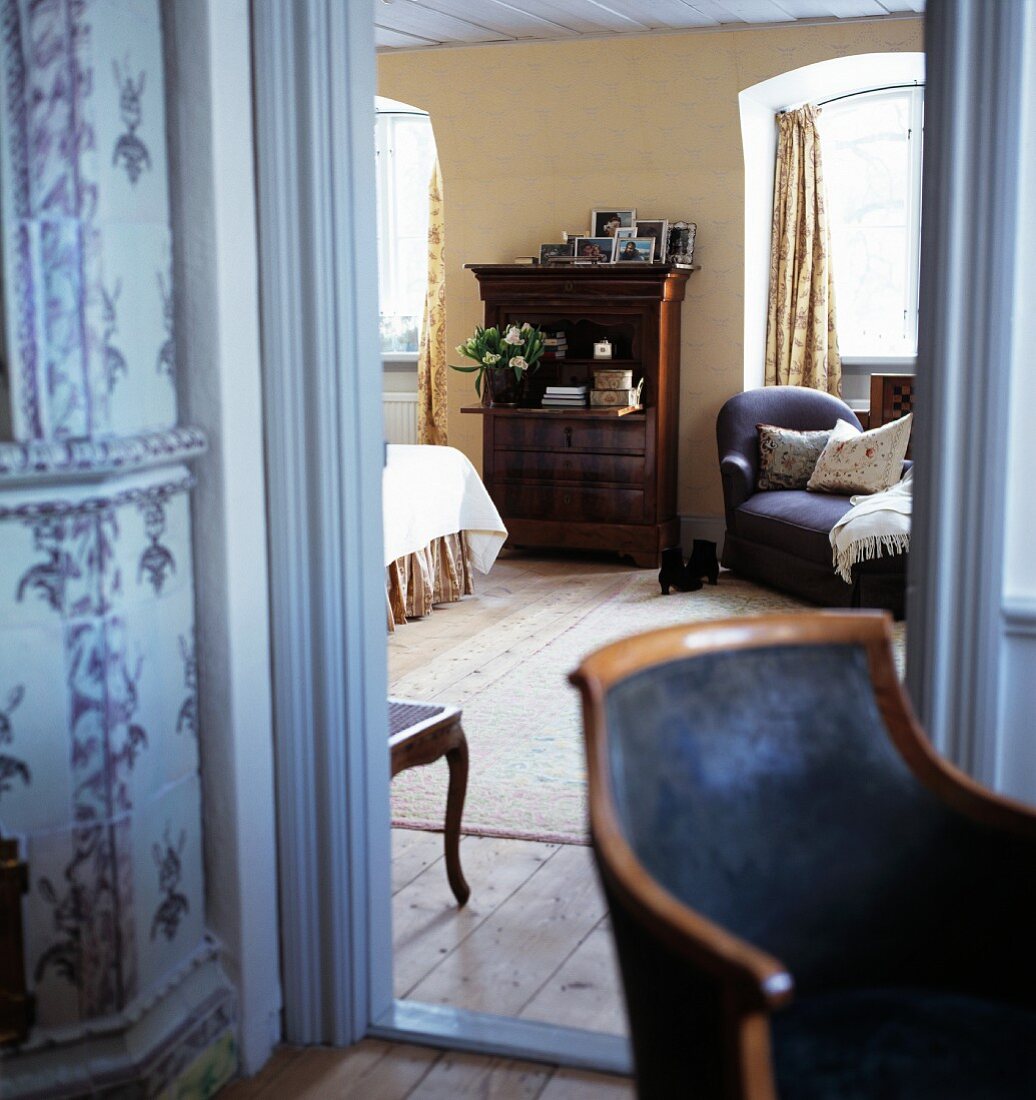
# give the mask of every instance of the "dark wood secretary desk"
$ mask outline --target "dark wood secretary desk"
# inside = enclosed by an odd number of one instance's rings
[[[518,546],[615,550],[644,567],[658,566],[661,550],[680,542],[676,506],[681,310],[689,271],[662,264],[581,266],[467,265],[478,280],[487,327],[531,322],[549,334],[565,331],[569,345],[566,359],[544,362],[528,380],[527,407],[507,409],[472,406],[462,411],[483,416],[483,479],[509,531],[509,544]],[[631,368],[635,385],[644,378],[641,410],[622,413],[609,409],[538,408],[546,384],[593,383],[593,369],[611,366]],[[612,360],[593,360],[592,343],[606,337],[613,343]]]

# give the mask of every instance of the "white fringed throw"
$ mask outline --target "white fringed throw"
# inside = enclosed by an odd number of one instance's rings
[[[912,508],[912,470],[909,470],[899,483],[884,491],[868,495],[853,496],[851,500],[852,508],[835,524],[830,533],[835,572],[850,584],[853,565],[882,556],[908,552],[910,539],[910,520]]]

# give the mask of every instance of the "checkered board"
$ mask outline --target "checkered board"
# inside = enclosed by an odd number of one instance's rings
[[[913,400],[913,385],[912,380],[896,381],[890,385],[886,382],[884,421],[898,419],[912,412]]]

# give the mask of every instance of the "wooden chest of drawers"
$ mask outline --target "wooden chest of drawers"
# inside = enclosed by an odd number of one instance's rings
[[[481,288],[487,326],[528,322],[568,334],[569,358],[540,365],[528,403],[537,405],[546,383],[593,382],[593,368],[612,365],[633,369],[635,383],[644,378],[643,408],[623,415],[612,409],[500,408],[470,407],[463,411],[483,416],[483,479],[509,530],[510,545],[611,550],[631,556],[640,566],[657,566],[661,550],[678,542],[678,523],[675,511],[680,310],[688,273],[664,265],[583,267],[564,270],[497,265],[472,267]],[[592,360],[592,342],[606,336],[617,349],[612,362]]]

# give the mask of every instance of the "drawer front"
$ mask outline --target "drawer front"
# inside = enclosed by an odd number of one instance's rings
[[[621,485],[642,485],[645,477],[644,457],[636,455],[566,451],[542,451],[498,450],[495,454],[494,470],[496,477],[501,479],[607,483]]]
[[[494,450],[560,451],[644,454],[646,441],[646,425],[643,418],[617,418],[613,420],[567,419],[552,416],[535,418],[498,418],[494,427]]]
[[[491,484],[490,492],[505,520],[509,517],[578,522],[611,522],[634,523],[644,522],[644,493],[640,490],[585,487],[499,481]]]

